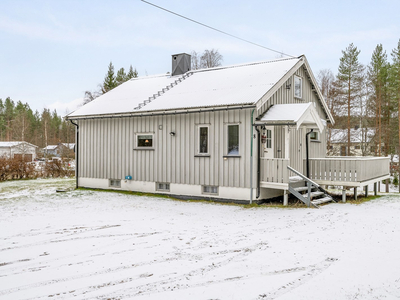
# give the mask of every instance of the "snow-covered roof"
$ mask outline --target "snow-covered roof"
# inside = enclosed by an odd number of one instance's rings
[[[49,145],[45,147],[42,149],[49,150],[53,150],[57,148],[59,146],[57,145]]]
[[[353,143],[359,143],[363,141],[366,142],[370,142],[373,138],[375,135],[375,130],[373,129],[360,128],[356,129],[352,128],[351,130],[350,128],[350,142]],[[348,133],[347,129],[332,129],[331,132],[331,142],[334,143],[347,143],[347,137]]]
[[[262,124],[267,124],[271,125],[275,123],[281,123],[296,124],[297,129],[303,124],[316,125],[321,133],[325,125],[321,120],[312,102],[307,103],[283,104],[274,105],[255,123]]]
[[[25,144],[30,145],[34,147],[39,147],[37,146],[24,141],[8,141],[6,142],[0,142],[0,147],[9,148],[17,146],[21,144]]]
[[[62,143],[62,145],[63,145],[69,149],[71,150],[74,149],[75,145],[75,143]]]
[[[301,57],[263,62],[190,71],[182,76],[173,76],[165,75],[132,79],[80,108],[68,115],[68,118],[83,116],[94,116],[116,114],[150,112],[160,110],[169,110],[206,107],[253,104],[259,100],[302,59]],[[155,99],[143,106],[139,105],[155,94],[159,95]],[[162,92],[165,88],[176,81],[177,84]]]

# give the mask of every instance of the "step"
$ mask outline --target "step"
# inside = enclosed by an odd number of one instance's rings
[[[299,192],[303,191],[307,191],[308,189],[308,187],[306,186],[302,186],[304,187],[297,187],[293,189]],[[311,190],[315,189],[316,188],[311,188]]]
[[[316,192],[311,192],[310,195],[311,198],[314,198],[325,194],[324,192],[320,191],[314,191]]]
[[[323,198],[312,200],[311,202],[316,205],[322,204],[328,202],[332,201],[332,198],[329,196]]]

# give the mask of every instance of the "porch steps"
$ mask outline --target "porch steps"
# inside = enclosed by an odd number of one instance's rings
[[[293,194],[297,198],[307,205],[309,208],[312,204],[313,207],[319,208],[319,205],[332,201],[335,202],[331,196],[327,193],[328,192],[316,183],[299,172],[288,166],[288,169],[296,174],[302,178],[305,186],[298,186],[298,181],[296,186],[289,183],[289,192]]]

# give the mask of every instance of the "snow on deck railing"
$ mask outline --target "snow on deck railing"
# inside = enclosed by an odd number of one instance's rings
[[[289,164],[289,159],[275,158],[260,158],[260,181],[264,182],[277,183],[289,183],[289,172],[287,168]]]
[[[325,158],[313,158],[309,159],[310,165],[309,164],[310,172],[310,179],[328,182],[361,182],[389,175],[390,169],[390,157],[327,157]],[[304,171],[306,168],[306,160],[304,160]]]

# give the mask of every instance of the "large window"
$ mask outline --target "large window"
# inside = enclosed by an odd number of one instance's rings
[[[140,133],[136,134],[136,148],[139,149],[153,149],[154,145],[154,134],[152,133]]]
[[[230,155],[239,155],[239,125],[228,125],[228,149],[227,154]]]
[[[302,78],[300,77],[295,76],[294,79],[294,91],[295,97],[300,98],[302,98]]]
[[[209,152],[209,137],[208,139],[209,133],[209,128],[207,127],[199,127],[199,154],[208,154]]]

